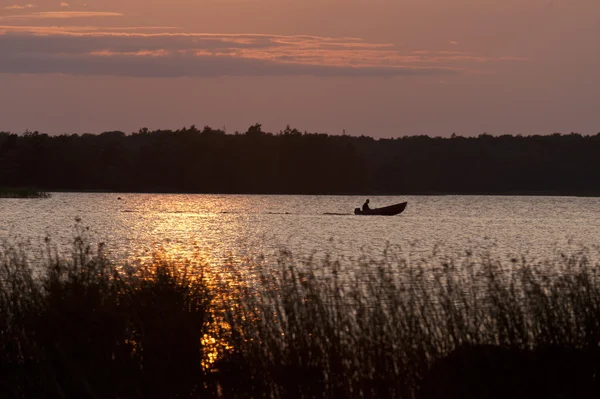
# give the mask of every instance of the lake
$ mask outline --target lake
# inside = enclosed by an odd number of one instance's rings
[[[372,208],[407,201],[409,206],[402,215],[390,217],[370,216],[355,216],[352,211],[366,200],[364,196],[201,195],[169,194],[56,193],[49,199],[0,199],[0,242],[28,242],[36,246],[48,236],[60,252],[70,250],[76,226],[83,227],[93,243],[105,242],[108,255],[117,259],[147,258],[159,248],[171,257],[191,257],[199,254],[214,263],[252,259],[262,256],[271,257],[284,247],[299,256],[329,254],[339,257],[355,258],[365,254],[380,256],[386,248],[392,247],[411,256],[428,256],[432,254],[456,254],[471,250],[488,252],[501,257],[525,256],[536,259],[551,257],[562,251],[569,253],[584,247],[596,250],[600,233],[600,198],[503,196],[370,196]]]

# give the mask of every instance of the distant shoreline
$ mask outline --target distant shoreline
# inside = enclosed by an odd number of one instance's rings
[[[39,198],[48,198],[52,195],[48,192],[30,188],[29,187],[23,188],[18,188],[12,187],[8,188],[4,187],[0,187],[0,198],[34,199]]]
[[[308,133],[290,129],[275,134],[262,131],[260,125],[250,127],[246,133],[231,135],[207,127],[201,131],[195,128],[172,131],[143,131],[130,135],[119,132],[109,132],[99,135],[50,136],[33,132],[22,136],[0,132],[0,187],[24,186],[52,191],[101,192],[307,195],[431,195],[564,196],[600,197],[600,166],[597,155],[600,151],[600,136],[562,135],[522,137],[481,135],[475,138],[458,137],[446,139],[414,136],[390,140]]]
[[[175,195],[237,195],[260,196],[353,196],[362,197],[366,196],[379,197],[390,197],[394,196],[398,197],[409,196],[430,196],[434,197],[449,196],[470,196],[474,197],[479,196],[510,197],[569,197],[596,198],[600,197],[600,192],[596,193],[564,193],[550,192],[526,191],[495,193],[474,193],[446,192],[391,193],[297,193],[275,192],[197,192],[175,191],[137,191],[133,190],[129,191],[99,190],[46,190],[42,192],[53,193],[77,193],[128,194]],[[0,192],[0,198],[3,196]]]

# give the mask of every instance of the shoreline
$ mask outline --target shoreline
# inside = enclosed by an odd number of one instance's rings
[[[563,197],[586,198],[600,198],[600,192],[596,193],[571,193],[551,192],[529,191],[521,191],[494,193],[485,192],[477,193],[445,192],[406,192],[402,193],[390,192],[336,193],[299,193],[277,192],[209,192],[175,191],[171,190],[167,191],[155,190],[140,191],[130,190],[119,191],[111,190],[89,190],[50,189],[38,191],[41,193],[72,193],[91,194],[95,193],[102,194],[139,194],[162,195],[229,195],[234,196],[238,195],[251,196],[330,196],[334,197],[351,196],[362,197],[366,196],[379,197],[404,197],[413,196],[434,197],[453,196],[476,197]],[[3,197],[0,190],[0,198],[19,198],[17,197]]]

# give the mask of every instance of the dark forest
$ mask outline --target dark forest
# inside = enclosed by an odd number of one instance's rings
[[[340,194],[493,194],[600,195],[600,135],[584,136],[576,133],[526,136],[495,136],[484,134],[474,137],[453,136],[449,138],[415,136],[387,139],[307,133],[289,127],[277,133],[264,132],[260,124],[256,124],[243,133],[227,134],[223,131],[208,127],[150,131],[145,128],[131,134],[116,131],[99,134],[49,135],[37,132],[14,133],[0,132],[0,187],[31,187],[51,191],[179,192],[188,193]]]

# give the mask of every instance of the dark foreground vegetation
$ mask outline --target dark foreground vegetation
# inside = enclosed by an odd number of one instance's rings
[[[123,192],[257,193],[302,194],[499,194],[600,195],[600,135],[584,136],[578,134],[537,136],[493,136],[438,138],[418,136],[376,140],[368,137],[335,136],[308,133],[289,128],[276,134],[263,132],[258,123],[243,133],[229,134],[213,128],[149,131],[145,129],[129,135],[122,132],[107,132],[97,136],[92,134],[50,136],[36,132],[19,135],[0,132],[0,185],[41,187],[46,190],[101,190]]]
[[[517,259],[508,265],[488,257],[458,256],[454,258],[408,262],[400,253],[389,252],[380,260],[361,259],[348,264],[332,260],[299,262],[282,252],[278,264],[253,270],[231,268],[213,272],[208,265],[160,260],[129,267],[115,265],[77,238],[72,258],[61,258],[48,250],[41,263],[30,247],[5,245],[0,252],[0,390],[3,398],[337,398],[360,397],[383,398],[591,398],[600,395],[598,380],[600,329],[600,268],[590,263],[585,252],[534,265]]]

